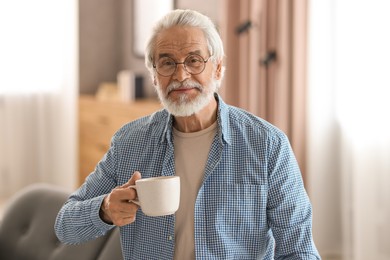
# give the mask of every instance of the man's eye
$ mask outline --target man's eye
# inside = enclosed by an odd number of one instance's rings
[[[195,57],[190,57],[189,60],[188,58],[186,63],[189,65],[196,65],[201,63],[201,60],[199,58]]]
[[[176,63],[171,60],[162,60],[164,61],[160,61],[160,66],[168,67],[172,66],[176,65],[174,64]]]

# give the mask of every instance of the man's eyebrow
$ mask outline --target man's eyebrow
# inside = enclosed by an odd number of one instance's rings
[[[173,58],[175,56],[170,53],[160,53],[158,56],[158,58],[167,57]],[[199,50],[194,50],[196,51],[191,51],[187,53],[189,55],[194,54],[201,55],[201,51]]]
[[[167,53],[160,53],[158,57],[160,58],[165,57],[171,57],[174,55]]]
[[[194,50],[196,51],[192,51],[187,54],[191,55],[189,54],[195,54],[200,55],[201,53],[201,51],[199,50]]]

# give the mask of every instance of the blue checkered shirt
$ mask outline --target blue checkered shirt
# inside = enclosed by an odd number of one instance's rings
[[[320,259],[312,238],[312,208],[304,188],[299,168],[287,138],[281,131],[263,120],[245,111],[225,104],[217,94],[218,104],[218,130],[210,150],[202,184],[198,193],[195,204],[195,259]],[[73,193],[58,214],[55,226],[56,233],[60,240],[66,243],[76,244],[102,236],[114,226],[104,223],[99,216],[99,210],[104,196],[117,186],[126,183],[134,171],[140,171],[143,178],[175,174],[173,137],[172,132],[172,116],[164,109],[151,115],[126,124],[113,136],[111,147],[81,187]],[[175,215],[160,217],[148,217],[138,210],[135,222],[120,228],[123,255],[125,259],[173,259],[175,240],[174,231]]]

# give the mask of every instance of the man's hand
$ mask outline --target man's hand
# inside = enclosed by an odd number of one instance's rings
[[[121,186],[117,187],[110,192],[104,199],[100,209],[100,218],[107,223],[113,224],[117,226],[123,226],[131,223],[135,221],[137,211],[139,206],[129,201],[133,200],[137,198],[137,194],[135,189],[129,188],[129,186],[134,185],[136,180],[141,179],[141,175],[137,170],[132,176],[129,181]]]

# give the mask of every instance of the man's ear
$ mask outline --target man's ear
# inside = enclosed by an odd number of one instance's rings
[[[157,85],[157,80],[155,74],[153,77],[153,83],[156,88]]]
[[[217,65],[215,76],[216,79],[219,80],[221,79],[222,75],[222,61],[219,61]]]

